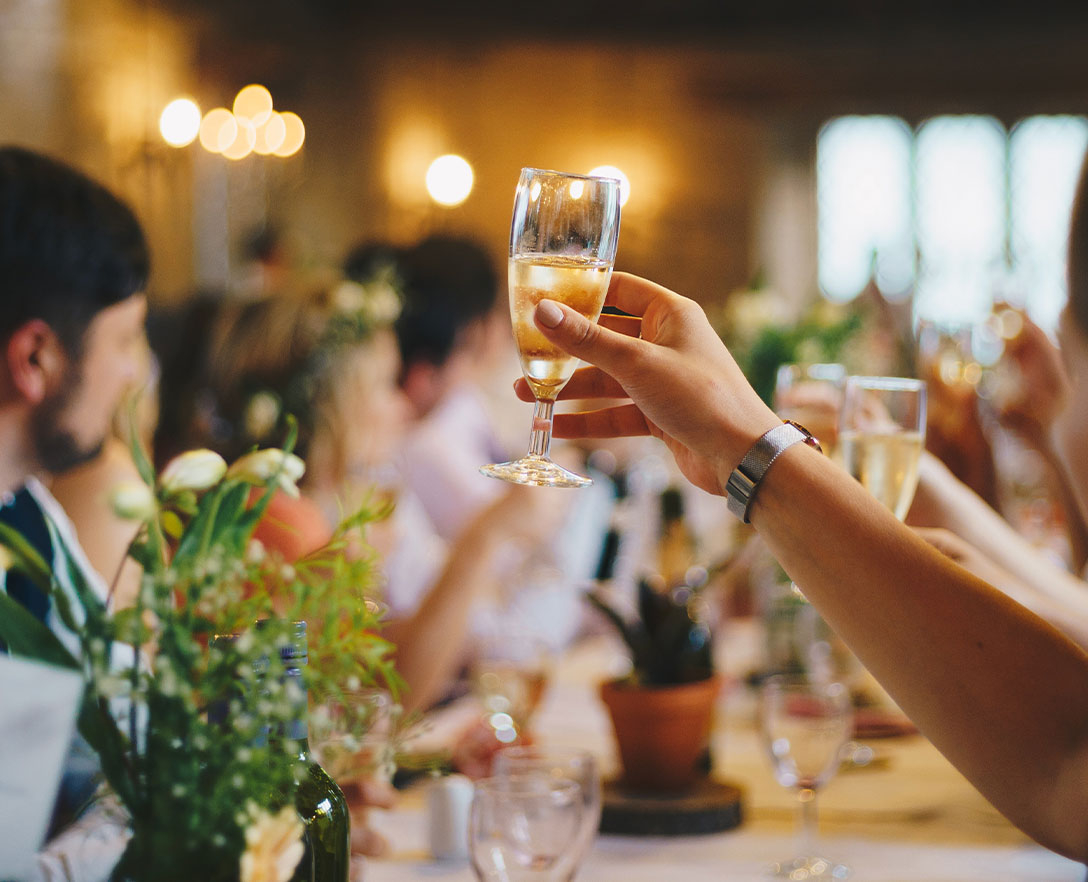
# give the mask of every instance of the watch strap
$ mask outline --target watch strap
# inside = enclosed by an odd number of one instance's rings
[[[745,523],[749,523],[749,511],[758,487],[772,464],[785,450],[797,443],[805,443],[819,450],[819,442],[805,429],[790,420],[768,431],[756,441],[730,475],[726,485],[727,504],[730,511]]]

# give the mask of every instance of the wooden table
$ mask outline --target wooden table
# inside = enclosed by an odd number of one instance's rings
[[[998,880],[1008,882],[1083,882],[1085,869],[1034,844],[996,812],[954,768],[921,736],[872,741],[876,763],[838,775],[819,798],[822,854],[853,867],[853,879],[886,882],[913,880]],[[657,882],[665,878],[698,881],[763,879],[767,862],[792,855],[795,812],[794,795],[777,785],[761,749],[753,722],[754,698],[737,685],[721,697],[713,744],[717,776],[740,785],[745,791],[743,826],[729,833],[675,838],[600,836],[583,866],[579,878],[596,882]],[[614,748],[606,714],[594,690],[623,661],[620,646],[600,637],[571,651],[560,663],[533,727],[540,744],[591,749],[600,757],[606,776],[615,770]],[[375,816],[375,825],[392,840],[392,856],[370,863],[367,882],[409,882],[416,879],[467,882],[475,877],[468,865],[432,862],[426,851],[426,821],[422,788],[405,793],[397,809]],[[753,623],[732,623],[720,643],[726,672],[740,673],[750,666],[758,635]],[[471,715],[471,708],[452,712]]]

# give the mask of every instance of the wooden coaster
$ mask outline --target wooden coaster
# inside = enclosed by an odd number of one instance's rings
[[[599,829],[601,833],[624,835],[647,835],[670,836],[709,834],[733,829],[742,822],[741,790],[734,786],[723,782],[706,779],[684,793],[667,795],[627,792],[614,780],[604,781],[602,815]]]

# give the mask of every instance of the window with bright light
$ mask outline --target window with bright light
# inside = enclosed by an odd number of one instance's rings
[[[822,130],[817,144],[817,187],[819,235],[819,284],[824,294],[837,302],[853,299],[871,280],[889,297],[913,295],[916,316],[944,323],[972,322],[986,314],[995,298],[1022,304],[1042,325],[1052,327],[1065,299],[1065,257],[1070,212],[1079,169],[1088,143],[1088,119],[1070,116],[1041,116],[1024,119],[1008,130],[994,118],[983,116],[936,116],[913,130],[900,118],[882,116],[832,119]]]

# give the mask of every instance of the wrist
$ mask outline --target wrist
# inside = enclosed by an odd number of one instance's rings
[[[780,455],[796,444],[804,444],[822,452],[818,441],[807,429],[792,421],[781,421],[776,419],[776,423],[761,434],[753,441],[738,463],[730,470],[723,483],[723,489],[730,511],[745,523],[749,523],[749,512],[764,479]]]

